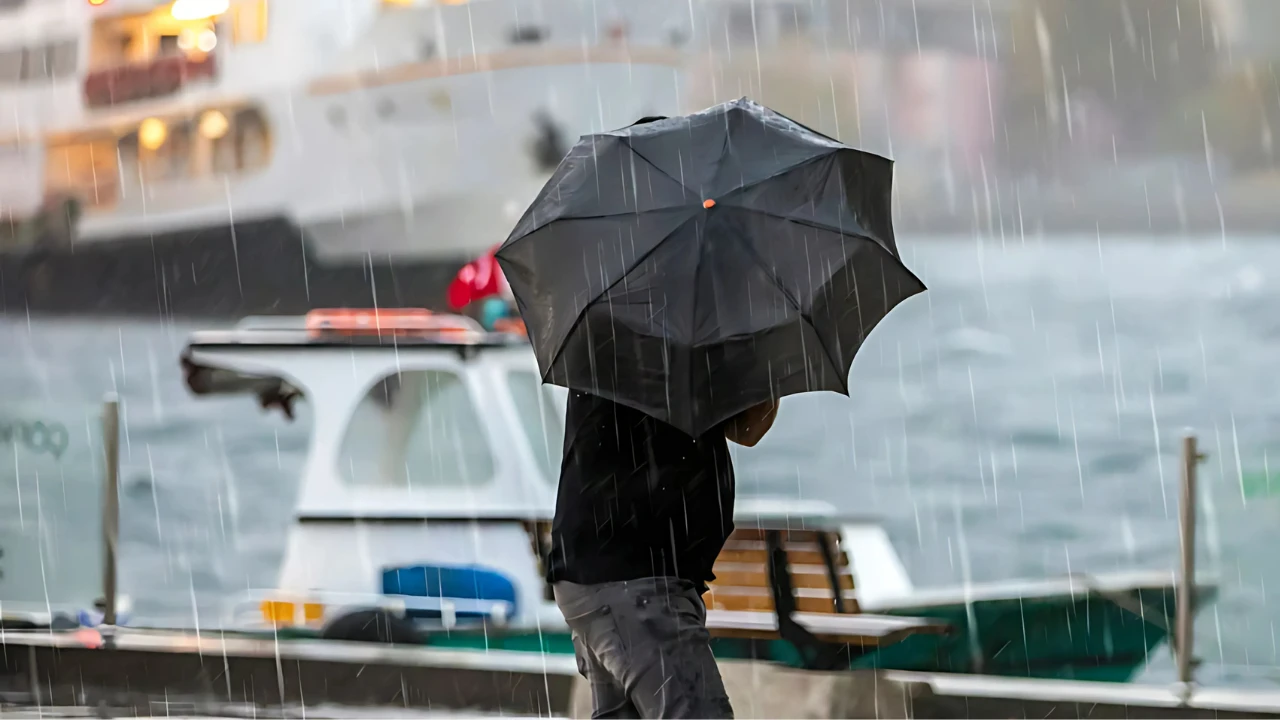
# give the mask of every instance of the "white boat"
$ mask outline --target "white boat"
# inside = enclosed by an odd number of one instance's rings
[[[317,311],[305,318],[252,319],[233,330],[195,333],[184,355],[191,389],[202,394],[246,394],[310,404],[311,443],[277,584],[239,599],[226,625],[315,638],[416,643],[439,647],[571,653],[564,621],[551,600],[540,568],[553,510],[562,439],[563,391],[541,384],[531,349],[523,336],[484,333],[469,319],[414,311]],[[1173,572],[1159,571],[918,590],[913,586],[885,530],[872,518],[843,518],[824,502],[760,498],[739,500],[736,531],[717,563],[717,580],[706,599],[720,657],[764,657],[810,666],[810,660],[787,655],[784,614],[820,638],[835,624],[862,621],[858,631],[886,635],[827,664],[846,669],[865,667],[1119,681],[1129,680],[1169,634],[1175,611]],[[780,592],[768,545],[770,530],[786,529],[787,587]],[[757,627],[783,634],[783,645],[753,642],[726,630]],[[950,627],[950,634],[925,632],[922,617]],[[1083,622],[1108,632],[1072,633]],[[1199,594],[1211,599],[1215,588],[1204,585]]]

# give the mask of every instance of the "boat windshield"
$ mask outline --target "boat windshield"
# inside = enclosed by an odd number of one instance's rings
[[[495,463],[488,434],[463,378],[452,371],[407,371],[391,375],[374,385],[352,415],[339,452],[339,473],[348,484],[365,487],[412,489],[456,489],[477,488],[491,482],[495,473]]]
[[[529,371],[511,371],[507,377],[512,399],[518,413],[522,429],[545,480],[553,485],[558,482],[561,462],[564,433],[562,414],[536,373]]]

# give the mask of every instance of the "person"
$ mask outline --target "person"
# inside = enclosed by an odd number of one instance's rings
[[[698,439],[633,409],[590,394],[571,391],[567,407],[563,459],[547,564],[547,579],[571,631],[580,673],[590,682],[594,717],[730,718],[734,715],[710,647],[702,595],[713,578],[712,567],[733,528],[735,485],[727,439],[747,447],[756,445],[773,424],[778,404],[772,401],[750,408]]]

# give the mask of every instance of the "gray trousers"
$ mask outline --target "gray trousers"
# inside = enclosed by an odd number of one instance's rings
[[[584,585],[561,582],[554,584],[555,599],[570,628],[580,673],[590,682],[594,718],[733,718],[733,712],[709,644],[705,607],[695,586],[684,579],[656,577],[624,582]]]

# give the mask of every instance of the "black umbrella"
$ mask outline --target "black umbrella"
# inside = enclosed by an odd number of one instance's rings
[[[630,406],[697,436],[747,408],[769,399],[807,391],[829,390],[847,394],[850,363],[869,332],[895,305],[926,288],[900,261],[891,226],[891,160],[855,150],[743,98],[685,117],[658,119],[608,133],[584,136],[566,157],[496,255],[526,323],[544,381],[593,394]]]

